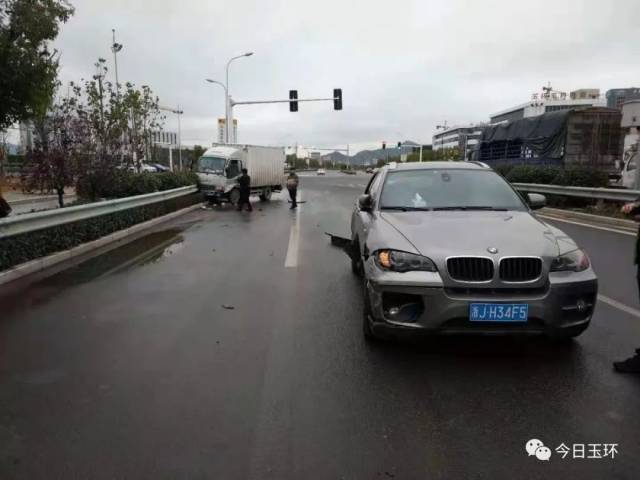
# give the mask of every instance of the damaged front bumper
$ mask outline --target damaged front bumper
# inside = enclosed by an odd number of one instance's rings
[[[543,286],[531,287],[512,285],[491,286],[445,285],[439,273],[419,271],[400,273],[380,270],[371,257],[365,263],[365,279],[370,310],[371,328],[377,334],[410,333],[438,334],[535,335],[563,336],[578,334],[589,325],[595,306],[597,294],[597,279],[592,269],[581,272],[552,272]],[[528,320],[524,322],[470,322],[469,317],[470,303],[523,303],[528,305]]]

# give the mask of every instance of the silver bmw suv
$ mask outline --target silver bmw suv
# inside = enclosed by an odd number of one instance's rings
[[[566,234],[536,217],[531,211],[545,206],[546,198],[535,193],[523,198],[505,179],[484,164],[469,162],[429,162],[425,163],[391,164],[381,169],[372,177],[363,195],[359,197],[352,215],[352,269],[364,278],[364,335],[369,338],[402,332],[445,334],[471,333],[478,334],[545,334],[555,338],[574,338],[588,327],[596,303],[597,279],[587,255]]]

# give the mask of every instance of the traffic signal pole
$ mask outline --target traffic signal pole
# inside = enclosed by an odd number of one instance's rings
[[[298,102],[317,102],[330,101],[334,103],[334,110],[342,110],[342,89],[333,89],[334,96],[326,98],[311,98],[301,99],[297,98],[297,90],[290,90],[290,99],[241,101],[235,101],[228,95],[228,109],[229,111],[228,118],[233,118],[233,107],[237,105],[275,104],[278,103],[290,103],[290,111],[294,112],[298,112]]]

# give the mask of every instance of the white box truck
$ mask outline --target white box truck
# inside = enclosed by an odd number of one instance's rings
[[[259,195],[261,201],[269,201],[273,191],[281,191],[285,180],[284,170],[286,158],[284,147],[272,147],[248,145],[220,144],[214,144],[197,161],[195,170],[199,179],[199,186],[206,199],[214,203],[230,202],[234,205],[238,203],[240,196],[237,180],[243,168],[246,168],[251,179],[251,195]]]

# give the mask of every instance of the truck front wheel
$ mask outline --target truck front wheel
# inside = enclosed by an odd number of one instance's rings
[[[232,205],[237,206],[240,200],[240,191],[236,188],[229,193],[229,200]]]
[[[260,200],[264,202],[269,201],[270,201],[272,193],[272,191],[270,187],[267,187],[263,189],[259,196]]]

